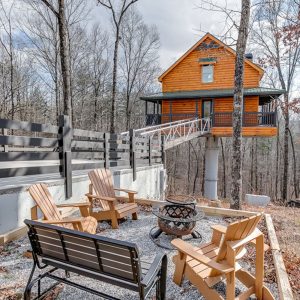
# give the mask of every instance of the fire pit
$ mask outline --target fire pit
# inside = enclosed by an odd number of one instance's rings
[[[204,217],[204,212],[196,210],[196,199],[189,197],[187,200],[186,196],[175,196],[166,198],[166,202],[170,202],[164,206],[160,207],[158,211],[153,211],[153,213],[158,219],[158,228],[154,227],[150,232],[150,237],[158,246],[169,249],[173,249],[173,247],[164,245],[158,240],[159,237],[163,232],[168,235],[173,235],[181,238],[184,236],[191,234],[193,238],[201,238],[200,233],[194,230],[197,221]]]

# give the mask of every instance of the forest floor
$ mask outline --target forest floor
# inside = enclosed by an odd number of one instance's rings
[[[295,297],[295,299],[300,300],[300,208],[288,207],[280,206],[272,203],[265,207],[256,207],[243,204],[243,210],[252,211],[263,212],[271,215],[283,257],[285,265],[289,278]],[[267,280],[271,282],[276,280],[275,270],[272,262],[273,260],[270,252],[266,254],[266,263],[270,262],[269,266],[265,270]],[[202,198],[198,198],[198,203],[202,205],[208,205],[208,200]],[[225,208],[229,208],[229,200],[221,200],[222,206]],[[266,233],[266,228],[264,224],[261,224],[261,229]]]

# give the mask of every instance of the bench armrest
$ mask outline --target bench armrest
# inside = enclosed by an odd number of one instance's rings
[[[55,205],[59,208],[70,207],[84,207],[89,206],[92,204],[89,202],[86,202],[82,203],[77,203],[63,204]]]
[[[234,267],[231,266],[225,263],[218,263],[215,261],[206,256],[195,251],[193,246],[188,243],[185,242],[180,239],[176,239],[171,242],[176,248],[177,248],[179,252],[186,254],[196,260],[211,268],[215,269],[223,273],[228,273],[234,271]]]
[[[118,188],[114,188],[115,191],[119,191],[124,192],[129,194],[129,193],[133,194],[137,194],[137,192],[135,191],[130,190],[126,189]]]
[[[162,253],[156,255],[147,273],[144,277],[141,282],[141,285],[145,287],[149,286],[156,278],[159,274],[160,271],[165,272],[166,272],[167,264],[167,255]],[[163,276],[166,274],[161,274],[159,275]]]
[[[75,217],[77,218],[67,218],[60,220],[41,220],[41,222],[48,224],[57,224],[70,223],[74,224],[72,223],[81,223],[84,219],[85,218],[81,218]]]
[[[100,200],[109,201],[113,202],[116,201],[116,198],[103,196],[94,195],[87,193],[88,194],[84,194],[89,198],[92,198]]]

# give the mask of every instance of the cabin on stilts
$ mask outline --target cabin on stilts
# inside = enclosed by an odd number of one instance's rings
[[[209,33],[207,33],[158,78],[162,85],[162,92],[142,97],[146,105],[146,125],[156,125],[185,119],[198,118],[210,118],[211,125],[209,133],[213,136],[220,137],[232,135],[232,120],[234,84],[235,58],[236,54],[234,50]],[[272,88],[261,87],[260,82],[264,73],[263,69],[252,61],[252,55],[248,54],[245,58],[243,115],[243,136],[262,136],[269,137],[277,135],[277,115],[276,106],[277,98],[285,91]]]

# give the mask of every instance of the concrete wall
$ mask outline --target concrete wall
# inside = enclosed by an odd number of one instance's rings
[[[8,232],[24,225],[23,220],[30,217],[30,210],[35,204],[26,190],[31,183],[37,182],[44,182],[48,184],[50,192],[57,203],[66,203],[81,202],[85,200],[85,195],[88,191],[89,180],[87,174],[82,175],[73,175],[73,198],[66,200],[64,194],[64,180],[60,179],[47,179],[47,177],[32,177],[32,182],[28,182],[28,176],[26,179],[26,184],[22,183],[8,186],[9,187],[1,186],[0,191],[0,235],[4,234]],[[114,181],[115,187],[135,190],[139,193],[135,197],[149,199],[162,200],[164,196],[164,192],[166,184],[166,173],[162,165],[150,166],[137,168],[137,178],[134,183],[132,179],[132,169],[113,170]]]

